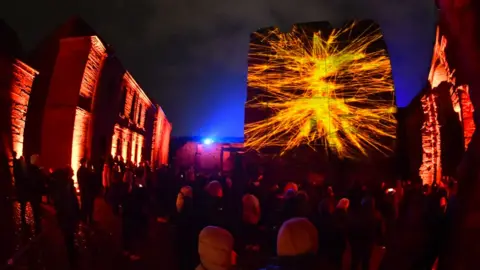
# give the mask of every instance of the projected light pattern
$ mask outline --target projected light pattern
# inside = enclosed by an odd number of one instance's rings
[[[375,149],[383,153],[389,153],[392,149],[381,141],[382,137],[394,138],[396,130],[395,110],[390,60],[385,50],[371,50],[370,46],[381,39],[382,35],[379,29],[369,29],[346,43],[340,39],[350,34],[357,24],[353,23],[340,30],[336,29],[325,38],[320,31],[310,35],[298,27],[287,33],[283,33],[277,28],[264,35],[257,33],[263,44],[252,43],[249,56],[248,81],[249,87],[262,90],[260,94],[246,104],[246,108],[258,108],[270,110],[273,114],[266,119],[245,124],[245,146],[257,150],[270,146],[278,146],[282,148],[282,153],[303,144],[313,146],[318,144],[323,145],[339,157],[355,157],[359,154],[367,157],[369,149]],[[391,98],[384,99],[385,94]]]

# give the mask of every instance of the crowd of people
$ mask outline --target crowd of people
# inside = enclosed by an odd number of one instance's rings
[[[74,171],[68,166],[57,170],[44,172],[39,165],[39,157],[35,154],[27,163],[23,157],[14,160],[14,174],[18,198],[25,216],[25,203],[30,201],[36,221],[40,219],[40,204],[42,195],[46,195],[54,204],[71,263],[75,265],[75,251],[74,236],[79,222],[94,224],[93,213],[96,198],[102,193],[115,214],[121,217],[124,255],[133,261],[140,259],[139,248],[144,242],[150,218],[173,225],[176,232],[175,250],[178,256],[179,269],[215,270],[242,269],[345,269],[345,254],[349,253],[351,269],[370,269],[370,263],[375,247],[386,249],[399,244],[395,232],[399,226],[407,228],[412,219],[421,219],[425,229],[423,236],[428,238],[427,245],[413,261],[414,269],[431,269],[443,249],[442,235],[448,228],[450,210],[455,203],[456,185],[454,181],[445,186],[422,186],[421,181],[399,181],[391,187],[380,181],[372,186],[355,183],[350,189],[335,192],[327,181],[301,181],[285,183],[264,180],[262,170],[252,177],[241,174],[199,174],[192,168],[175,173],[170,167],[164,167],[153,170],[146,161],[137,166],[130,162],[123,162],[121,158],[110,158],[96,166],[82,159],[77,174],[78,187],[73,182]],[[37,226],[37,232],[41,232],[40,221]]]

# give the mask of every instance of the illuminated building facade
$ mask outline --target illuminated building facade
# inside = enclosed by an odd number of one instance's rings
[[[168,152],[171,129],[171,125],[168,121],[161,107],[152,103],[152,102],[133,78],[127,71],[123,76],[121,82],[121,89],[120,108],[116,122],[115,122],[110,151],[111,156],[116,157],[121,157],[123,161],[130,162],[134,164],[138,164],[142,161],[150,161],[155,168],[168,163]]]
[[[2,43],[0,46],[0,90],[2,93],[2,99],[5,99],[5,106],[1,107],[9,110],[9,114],[1,114],[9,117],[8,121],[10,122],[8,126],[10,130],[8,135],[7,154],[11,157],[12,153],[16,152],[18,157],[23,155],[24,133],[27,109],[29,104],[31,90],[33,82],[38,72],[20,59],[21,57],[21,46],[15,32],[4,22],[0,20],[0,39]]]
[[[167,164],[169,156],[170,136],[172,128],[171,124],[166,117],[166,116],[162,109],[157,105],[153,128],[154,130],[154,134],[152,142],[152,149],[151,164],[156,167]]]
[[[122,156],[123,160],[137,164],[144,160],[150,160],[153,139],[155,131],[153,127],[159,106],[151,101],[132,76],[123,66],[110,47],[81,19],[73,18],[59,28],[38,46],[30,58],[30,63],[41,72],[33,86],[31,100],[28,110],[25,137],[25,152],[29,154],[40,153],[42,166],[49,168],[59,168],[70,164],[76,173],[81,158],[86,158],[97,164],[103,162],[109,155]],[[159,153],[163,150],[153,149]],[[164,133],[168,138],[170,134]],[[165,147],[162,143],[159,147]],[[158,163],[168,162],[164,160]]]

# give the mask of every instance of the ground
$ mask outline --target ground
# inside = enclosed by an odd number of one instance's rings
[[[79,254],[78,266],[76,269],[106,270],[111,269],[175,269],[173,263],[175,259],[174,255],[169,248],[172,234],[169,224],[160,224],[152,220],[149,229],[147,238],[142,246],[141,255],[141,261],[131,262],[122,255],[120,236],[121,231],[119,218],[113,215],[108,205],[101,199],[97,199],[94,217],[97,223],[90,227],[80,226],[77,238],[77,243]],[[43,223],[44,229],[42,235],[35,241],[30,246],[9,269],[24,269],[35,270],[39,269],[56,270],[65,270],[69,269],[63,244],[63,239],[57,226],[53,208],[44,204],[45,216]]]
[[[154,220],[150,221],[148,232],[148,236],[145,240],[140,252],[141,260],[132,263],[122,255],[121,243],[120,239],[121,233],[120,218],[114,215],[104,200],[99,198],[96,202],[94,217],[97,222],[93,227],[80,226],[77,241],[79,256],[77,270],[141,269],[175,269],[176,255],[171,248],[174,234],[172,227],[167,223],[159,223]],[[50,205],[44,205],[45,216],[43,222],[44,229],[42,235],[37,238],[31,238],[29,244],[23,239],[23,247],[18,248],[22,254],[18,255],[13,265],[4,268],[11,270],[69,270],[62,238],[56,223],[54,210]],[[378,247],[373,256],[371,269],[376,269],[384,251]],[[349,258],[348,253],[344,258],[347,266]]]

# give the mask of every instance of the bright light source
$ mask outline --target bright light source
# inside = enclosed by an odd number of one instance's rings
[[[213,139],[209,138],[207,138],[203,140],[203,144],[210,145],[214,142]]]

